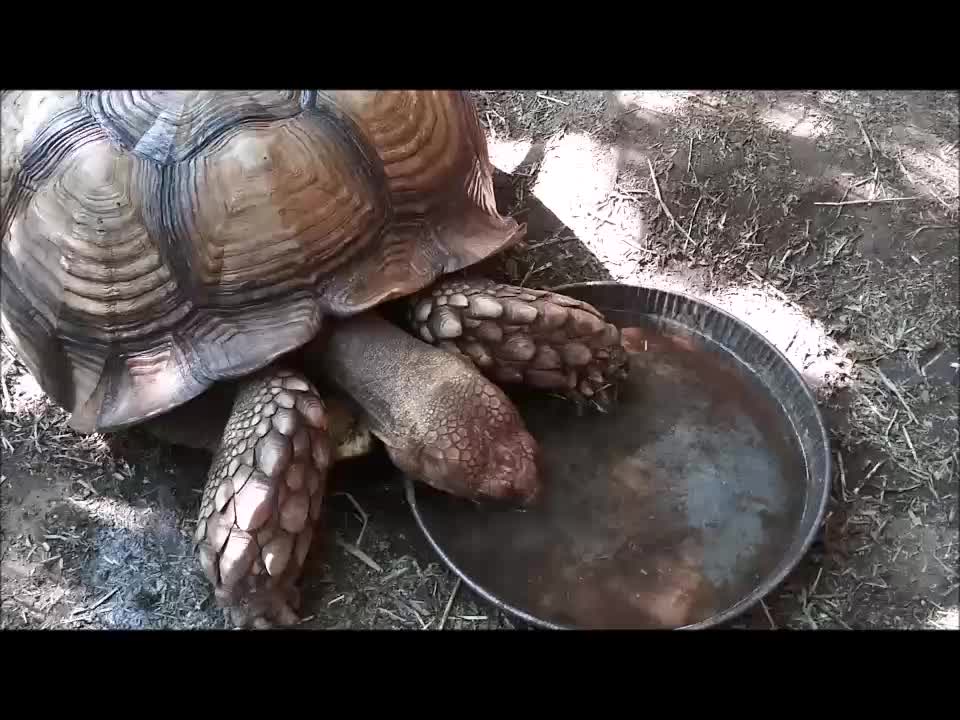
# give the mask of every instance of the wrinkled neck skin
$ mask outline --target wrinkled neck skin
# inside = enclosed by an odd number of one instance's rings
[[[469,362],[453,354],[434,347],[410,335],[373,311],[349,319],[335,322],[308,347],[305,358],[311,373],[323,375],[345,391],[366,413],[371,431],[384,443],[391,458],[399,469],[442,491],[465,498],[501,500],[529,504],[538,496],[537,446],[510,400]]]

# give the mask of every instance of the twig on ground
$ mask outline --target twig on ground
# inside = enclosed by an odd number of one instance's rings
[[[916,182],[903,163],[902,158],[902,148],[898,145],[897,155],[899,167],[911,184],[916,185]]]
[[[404,619],[399,616],[386,608],[378,608],[378,612],[386,615],[398,623],[405,624]]]
[[[70,455],[59,453],[51,456],[55,458],[69,460],[85,465],[98,467],[101,466],[101,463],[83,459],[78,457],[74,455]]]
[[[778,628],[772,617],[764,600],[761,597],[761,606],[770,624],[772,630],[778,630]]]
[[[885,459],[877,462],[867,474],[864,478],[864,483],[868,482],[878,470],[886,461]]]
[[[934,559],[947,571],[950,576],[955,578],[958,575],[957,570],[946,565],[940,557],[934,552],[933,555]]]
[[[844,502],[849,502],[849,497],[847,491],[846,481],[845,464],[843,458],[843,454],[837,450],[836,455],[838,463],[838,468],[840,476],[840,482],[842,494],[842,498]]]
[[[578,239],[572,236],[564,236],[543,241],[527,246],[527,250],[533,250],[565,242],[567,242]]]
[[[822,577],[823,567],[821,566],[818,570],[817,575],[811,587],[809,594],[811,597],[815,595],[821,578]]]
[[[115,587],[115,588],[100,598],[87,608],[75,610],[71,613],[72,617],[94,610],[103,604],[117,593],[120,587]]]
[[[702,194],[698,199],[691,214],[689,222],[688,221],[687,235],[689,238],[689,231],[693,229],[693,224],[700,206],[703,198]],[[687,241],[685,241],[684,246],[685,251],[687,247]]]
[[[551,102],[566,106],[570,104],[563,100],[558,99],[542,93],[537,92],[537,97]]]
[[[788,296],[771,283],[769,281],[765,281],[759,274],[750,267],[748,267],[747,272],[763,285],[771,290],[775,295],[788,304],[798,307]]]
[[[461,584],[461,579],[458,577],[449,597],[437,629],[439,630],[443,630],[451,609],[453,603]]]
[[[422,617],[413,606],[408,603],[400,601],[400,604],[405,608],[412,613],[420,625],[422,631],[429,627],[429,624],[424,622]]]
[[[817,607],[826,615],[832,619],[845,629],[849,631],[853,629],[840,617],[832,611],[823,603],[817,603]]]
[[[909,235],[906,239],[908,243],[913,241],[917,236],[921,232],[926,230],[937,229],[955,229],[955,226],[945,225],[923,225],[918,228]]]
[[[858,117],[856,120],[862,134],[864,142],[867,146],[869,153],[869,155],[872,162],[874,159],[874,153],[871,141],[862,123]]]
[[[335,540],[336,544],[375,571],[379,573],[383,572],[382,568],[368,555],[363,551],[338,537]]]
[[[6,383],[6,378],[4,375],[0,375],[0,387],[2,387],[3,401],[4,401],[3,410],[8,413],[13,410],[13,406]]]
[[[382,585],[384,585],[389,582],[398,578],[405,574],[409,569],[409,567],[401,567],[396,569],[387,575],[383,577],[380,581]]]
[[[348,492],[341,491],[334,494],[345,496],[351,503],[361,517],[362,523],[362,527],[355,542],[355,546],[359,549],[362,541],[363,536],[368,524],[368,516],[356,499]]]
[[[925,199],[921,196],[912,196],[908,197],[901,197],[877,199],[871,199],[855,200],[835,202],[815,202],[814,205],[819,206],[844,206],[868,204],[919,200]]]
[[[915,448],[913,444],[912,440],[905,426],[901,426],[901,428],[905,437],[910,450],[915,461],[919,467],[921,464]]]
[[[897,387],[883,372],[878,366],[874,368],[878,375],[884,383],[896,396],[906,411],[913,423],[917,424],[918,420],[911,409],[900,391]]]
[[[647,157],[647,162],[651,179],[653,183],[657,200],[674,227],[681,232],[682,232],[689,242],[696,243],[687,231],[677,222],[669,208],[663,199],[652,162]]]

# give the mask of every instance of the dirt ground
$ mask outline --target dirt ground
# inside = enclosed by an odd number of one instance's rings
[[[816,393],[831,431],[836,471],[824,532],[800,566],[763,604],[729,624],[733,628],[868,629],[958,629],[958,238],[958,96],[956,92],[684,92],[538,91],[475,92],[496,167],[499,207],[529,225],[526,244],[493,260],[485,270],[528,286],[549,287],[577,280],[612,279],[686,291],[731,310],[762,332],[795,363]],[[2,628],[221,628],[223,623],[188,546],[208,459],[202,452],[162,445],[138,430],[113,436],[79,436],[66,426],[66,413],[50,404],[5,342],[2,359]],[[305,580],[305,628],[487,629],[520,627],[457,584],[425,543],[404,500],[403,487],[373,459],[339,467]]]

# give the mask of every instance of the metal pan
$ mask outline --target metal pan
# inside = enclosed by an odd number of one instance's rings
[[[622,329],[631,357],[630,379],[620,391],[617,409],[606,415],[590,412],[578,417],[568,402],[527,390],[508,390],[542,448],[541,464],[546,490],[538,507],[523,511],[479,505],[445,495],[407,478],[407,498],[420,528],[443,561],[482,597],[522,621],[548,629],[705,629],[731,620],[758,602],[787,576],[807,552],[820,527],[829,493],[831,465],[827,432],[812,393],[789,361],[758,333],[729,314],[709,304],[681,294],[609,282],[571,284],[557,290],[591,303]]]

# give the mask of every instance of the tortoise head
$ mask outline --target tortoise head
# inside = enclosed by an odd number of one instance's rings
[[[443,395],[443,401],[433,405],[420,441],[404,448],[388,447],[391,457],[398,467],[418,477],[432,487],[459,497],[529,505],[538,499],[541,488],[538,466],[539,447],[514,406],[497,386],[478,374],[465,375]]]

